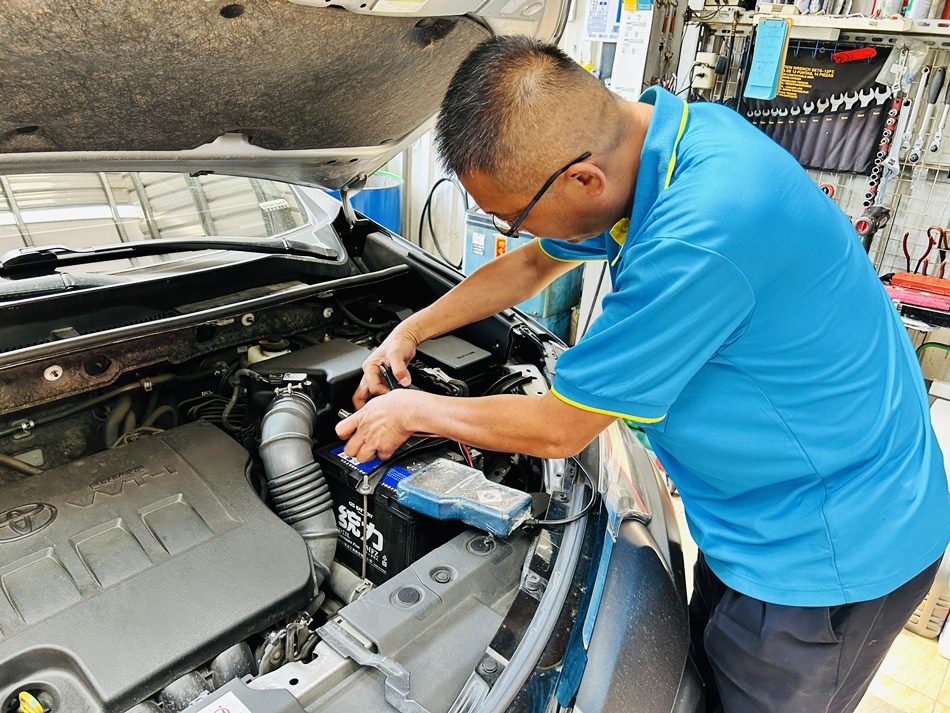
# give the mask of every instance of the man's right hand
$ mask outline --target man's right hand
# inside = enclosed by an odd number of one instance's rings
[[[383,342],[362,364],[363,376],[353,398],[353,404],[357,410],[363,407],[372,397],[387,393],[390,389],[383,376],[382,367],[387,367],[398,382],[404,387],[411,385],[411,377],[408,370],[408,364],[414,358],[418,343],[410,331],[400,327],[393,330]]]

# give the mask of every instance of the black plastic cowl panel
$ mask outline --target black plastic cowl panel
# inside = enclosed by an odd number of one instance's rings
[[[703,710],[702,686],[688,657],[689,631],[686,605],[650,534],[642,523],[629,520],[623,523],[613,548],[600,607],[590,642],[587,665],[576,700],[575,710],[585,713],[658,713],[668,711],[679,713],[698,713]]]
[[[194,423],[71,463],[38,476],[27,478],[0,492],[0,580],[0,708],[23,687],[46,691],[61,712],[122,711],[227,647],[307,604],[313,593],[312,569],[304,541],[261,502],[246,480],[247,452],[212,424]]]

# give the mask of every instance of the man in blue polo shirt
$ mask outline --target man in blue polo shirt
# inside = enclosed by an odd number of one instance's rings
[[[560,458],[576,453],[618,416],[640,422],[681,495],[692,534],[701,549],[690,607],[697,661],[704,671],[709,701],[730,713],[809,713],[854,710],[894,638],[929,588],[950,536],[950,499],[940,451],[929,423],[927,398],[911,344],[847,219],[785,151],[730,110],[714,104],[687,104],[664,90],[651,88],[635,103],[614,96],[557,49],[522,38],[495,38],[479,46],[459,69],[443,103],[436,134],[443,159],[503,232],[550,236],[492,261],[430,307],[405,320],[367,361],[363,382],[353,400],[361,409],[337,428],[351,456],[387,458],[413,431],[434,432],[486,449]],[[453,399],[410,390],[389,391],[378,376],[381,363],[408,384],[407,364],[419,343],[519,303],[585,260],[607,260],[613,287],[589,332],[559,359],[553,389],[546,395]]]

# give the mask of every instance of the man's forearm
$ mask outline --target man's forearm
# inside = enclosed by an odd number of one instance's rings
[[[371,403],[367,413],[359,412],[352,417],[358,421],[365,417],[367,426],[379,418],[395,417],[402,431],[433,433],[484,450],[521,453],[546,458],[566,457],[580,451],[616,418],[611,416],[584,410],[566,404],[550,393],[541,396],[503,395],[469,398],[447,397],[419,391],[399,390],[379,398],[377,403]],[[379,450],[384,458],[399,444],[372,442],[373,454]],[[347,452],[354,456],[361,446],[360,442],[349,444]]]

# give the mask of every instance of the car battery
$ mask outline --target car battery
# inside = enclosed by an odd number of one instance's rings
[[[461,523],[439,521],[402,506],[397,502],[396,491],[399,481],[440,458],[462,461],[458,451],[444,443],[427,449],[424,439],[412,439],[389,461],[385,462],[375,459],[361,464],[344,453],[344,441],[315,450],[315,455],[324,472],[333,502],[339,532],[336,555],[338,560],[359,575],[378,585],[400,572],[421,557],[457,535],[465,527]]]

